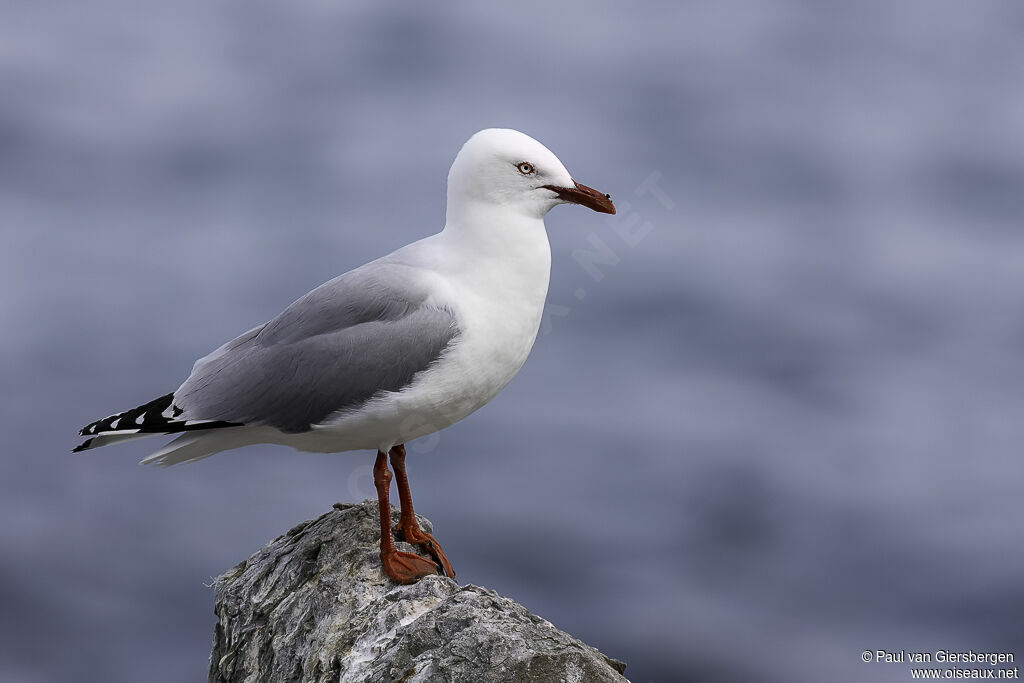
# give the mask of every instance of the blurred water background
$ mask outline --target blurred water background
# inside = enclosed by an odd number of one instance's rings
[[[0,12],[0,411],[0,679],[7,681],[204,681],[214,621],[209,581],[279,533],[341,501],[371,497],[371,452],[316,456],[273,447],[248,448],[168,471],[134,465],[159,439],[70,456],[80,425],[175,389],[199,356],[272,316],[308,288],[441,227],[446,170],[464,139],[485,126],[517,127],[549,145],[579,180],[614,195],[618,218],[563,206],[547,216],[554,263],[546,327],[523,371],[492,404],[454,427],[409,447],[416,508],[432,520],[462,580],[497,589],[628,665],[632,681],[905,681],[909,666],[861,663],[863,649],[1024,650],[1023,442],[1024,438],[1024,6],[1014,2],[703,2],[436,4],[349,2],[76,2],[8,3]]]

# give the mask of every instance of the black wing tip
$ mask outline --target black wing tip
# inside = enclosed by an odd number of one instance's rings
[[[109,416],[91,423],[79,430],[79,436],[91,437],[71,452],[78,452],[92,448],[92,443],[100,433],[124,431],[128,433],[149,434],[170,434],[191,431],[239,426],[244,424],[221,420],[199,421],[191,424],[187,421],[176,420],[185,411],[173,402],[174,393],[172,392],[133,409]],[[122,420],[126,422],[124,427],[113,427],[116,421],[119,425]],[[164,414],[169,408],[170,418]]]
[[[91,445],[94,440],[95,439],[91,438],[83,442],[83,443],[72,449],[71,453],[75,453],[87,450],[91,447]]]
[[[80,429],[78,433],[79,436],[86,436],[95,435],[102,422],[117,417],[116,415],[91,422]]]
[[[174,419],[183,413],[181,408],[173,404],[174,391],[165,395],[132,409],[111,415],[88,424],[78,431],[78,435],[83,436],[95,435],[99,432],[109,430],[116,431],[117,427],[112,429],[113,423],[123,419],[134,429],[140,429],[140,431],[156,431],[167,425],[174,424]],[[162,414],[168,407],[172,409],[173,417],[169,419]],[[142,424],[135,421],[140,417],[144,418]]]

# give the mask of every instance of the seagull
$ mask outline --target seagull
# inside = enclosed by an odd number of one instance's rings
[[[219,452],[257,443],[279,444],[310,452],[377,451],[373,477],[379,504],[381,530],[380,557],[384,574],[396,583],[410,584],[429,574],[456,576],[439,543],[417,524],[405,464],[405,443],[452,425],[488,403],[521,369],[537,337],[548,287],[551,258],[544,217],[554,206],[572,202],[609,215],[616,212],[610,196],[575,181],[554,153],[528,135],[511,129],[486,129],[475,134],[462,146],[448,173],[446,219],[442,230],[326,282],[295,301],[278,316],[232,340],[196,362],[189,377],[175,391],[137,407],[88,424],[79,434],[88,437],[74,452],[153,435],[178,434],[174,440],[141,461],[165,466],[202,459]],[[402,511],[397,529],[407,542],[424,547],[433,560],[396,550],[390,520],[391,457]]]

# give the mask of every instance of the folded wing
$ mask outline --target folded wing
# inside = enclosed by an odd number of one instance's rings
[[[237,424],[271,426],[285,432],[303,432],[337,411],[356,408],[380,392],[397,391],[410,384],[415,376],[435,363],[460,333],[452,310],[431,304],[425,287],[417,286],[415,276],[405,265],[377,263],[354,270],[330,281],[296,301],[274,320],[250,331],[197,362],[191,375],[174,394],[174,402],[189,420],[207,420]]]

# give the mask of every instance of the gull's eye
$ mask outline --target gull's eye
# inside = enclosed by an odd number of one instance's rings
[[[534,173],[535,169],[533,165],[527,162],[521,162],[516,166],[519,172],[524,175],[530,175]]]

